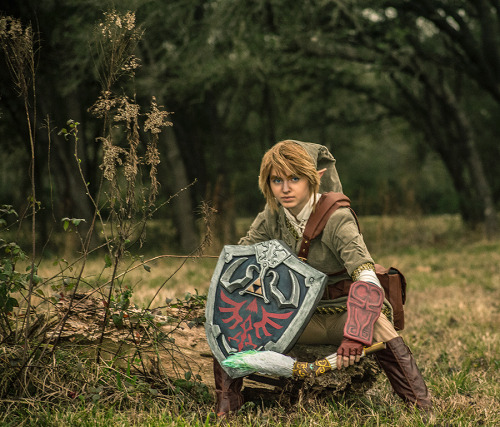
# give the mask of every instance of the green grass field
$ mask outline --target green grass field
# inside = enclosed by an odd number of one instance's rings
[[[412,350],[431,391],[435,407],[435,425],[464,426],[500,426],[500,239],[484,240],[479,233],[465,232],[456,217],[410,218],[361,218],[365,238],[376,261],[382,265],[398,267],[405,274],[408,284],[406,311],[406,327],[402,335]],[[144,393],[125,406],[107,401],[54,401],[48,396],[38,396],[31,399],[4,399],[0,401],[0,425],[47,426],[133,426],[199,426],[216,424],[212,401],[166,399]],[[336,400],[302,401],[292,407],[247,405],[228,422],[233,426],[387,426],[409,426],[424,425],[420,414],[408,410],[392,392],[385,377],[380,374],[373,388],[363,395],[346,395]],[[137,267],[122,283],[133,288],[133,300],[140,306],[147,306],[160,285],[164,286],[151,306],[161,306],[167,298],[180,298],[187,292],[206,293],[216,258],[203,258],[188,261],[175,273],[183,259],[162,258],[151,264],[151,272]],[[97,275],[100,267],[89,264],[88,276]],[[40,266],[40,275],[47,277],[52,267]]]

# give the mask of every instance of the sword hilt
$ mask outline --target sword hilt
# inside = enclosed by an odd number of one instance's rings
[[[373,346],[365,347],[363,350],[363,355],[368,355],[378,351],[382,350],[386,348],[386,343],[384,342],[378,342],[378,343],[371,345]]]

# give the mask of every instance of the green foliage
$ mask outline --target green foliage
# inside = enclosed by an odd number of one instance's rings
[[[189,183],[197,178],[201,185],[193,186],[186,207],[160,211],[161,215],[176,218],[172,234],[178,239],[179,225],[202,199],[212,200],[229,226],[236,216],[253,215],[264,205],[255,178],[263,152],[278,139],[293,138],[326,144],[336,157],[346,192],[360,208],[359,213],[376,214],[389,212],[462,213],[468,221],[484,214],[477,185],[479,168],[470,166],[470,148],[475,145],[494,201],[499,199],[494,160],[499,155],[497,118],[499,109],[493,64],[499,52],[486,42],[497,37],[497,31],[489,31],[488,22],[498,22],[493,9],[478,13],[478,4],[463,0],[439,9],[441,5],[425,0],[422,7],[405,1],[301,2],[278,0],[251,3],[141,0],[126,1],[68,0],[62,5],[42,1],[33,6],[44,42],[39,66],[43,105],[50,105],[53,122],[65,124],[68,110],[82,126],[82,141],[78,155],[87,174],[88,188],[63,186],[77,178],[75,168],[57,168],[39,173],[39,198],[48,206],[48,178],[53,175],[55,218],[76,216],[90,220],[91,212],[79,204],[85,191],[97,197],[101,145],[90,143],[103,127],[98,117],[88,117],[87,108],[100,95],[101,101],[131,107],[144,101],[146,93],[155,92],[159,103],[175,111],[172,139],[158,141],[165,153],[158,174],[164,185],[157,196],[163,202],[182,185],[176,167]],[[114,7],[121,13],[120,28],[97,28],[111,38],[91,36],[101,10]],[[23,144],[18,138],[5,137],[10,149],[1,155],[9,169],[5,182],[16,183],[19,164],[10,160]],[[99,88],[115,84],[119,94],[127,93],[128,102],[99,93]],[[137,10],[137,31],[127,30],[126,10]],[[12,184],[0,187],[5,200],[16,200]],[[74,155],[68,143],[56,154],[67,161]],[[60,211],[62,194],[68,194],[71,213]],[[467,127],[452,114],[458,108],[470,122]],[[228,241],[237,239],[228,225],[221,230]],[[9,117],[10,108],[4,110],[5,123],[15,123],[20,114]],[[5,125],[0,132],[11,135],[17,126]],[[466,145],[464,135],[474,135],[473,144]],[[111,11],[100,25],[112,22]],[[20,7],[28,21],[30,12]],[[489,51],[482,61],[475,57]],[[89,54],[89,45],[98,50]],[[117,160],[126,161],[125,152]]]
[[[176,365],[181,356],[172,329],[202,328],[205,297],[197,292],[167,302],[167,308],[177,310],[160,321],[152,310],[139,310],[132,300],[140,291],[139,285],[125,286],[122,279],[136,267],[152,274],[149,264],[128,254],[135,237],[142,242],[145,221],[151,216],[159,189],[156,180],[160,129],[171,124],[159,105],[169,103],[176,111],[177,146],[187,169],[203,183],[195,199],[203,196],[231,200],[238,208],[252,214],[262,205],[255,178],[260,156],[269,145],[287,136],[327,144],[337,157],[346,187],[363,205],[362,212],[393,213],[395,203],[404,212],[456,210],[457,199],[447,195],[463,181],[470,195],[474,176],[459,130],[460,121],[450,119],[437,101],[452,87],[456,103],[471,119],[471,128],[482,137],[483,160],[491,163],[488,179],[494,183],[498,129],[494,126],[498,105],[471,76],[470,69],[479,77],[486,61],[471,61],[462,55],[459,60],[452,54],[466,51],[438,29],[460,22],[463,37],[469,24],[476,41],[482,29],[473,2],[459,1],[460,14],[444,3],[395,1],[396,13],[383,2],[278,1],[256,2],[137,1],[139,21],[149,30],[142,44],[138,42],[143,29],[133,27],[132,13],[107,12],[92,45],[100,50],[96,55],[88,55],[88,35],[103,2],[69,0],[62,5],[41,1],[35,6],[43,43],[39,66],[43,104],[57,111],[56,123],[66,123],[56,143],[64,167],[53,169],[58,185],[50,184],[39,147],[27,156],[26,164],[36,158],[37,174],[31,174],[43,196],[55,194],[54,205],[82,191],[90,195],[91,215],[73,199],[73,211],[55,215],[58,227],[80,237],[81,247],[70,252],[79,262],[59,257],[55,262],[58,272],[47,275],[45,288],[35,266],[20,274],[18,266],[29,261],[17,239],[0,239],[0,313],[2,337],[15,337],[0,351],[0,423],[70,425],[78,424],[207,425],[214,421],[209,390],[194,370]],[[432,389],[440,423],[498,425],[498,334],[494,301],[498,300],[498,244],[476,244],[477,236],[462,237],[462,223],[455,217],[443,219],[447,226],[432,230],[424,217],[371,218],[373,227],[365,234],[387,262],[402,268],[409,282],[407,338]],[[235,425],[421,425],[420,414],[406,411],[382,380],[373,394],[287,408],[250,402],[236,418]],[[71,316],[73,322],[80,308],[85,327],[91,327],[87,316],[94,314],[100,322],[92,338],[114,336],[118,346],[109,363],[94,355],[84,333],[81,347],[58,336]],[[12,137],[23,111],[6,92],[0,114],[13,116],[0,122],[0,131],[9,147],[24,147],[26,140]],[[97,250],[100,269],[89,273],[86,268],[92,239],[82,237],[94,220],[100,221],[105,254]],[[160,89],[161,104],[152,99],[150,111],[143,116],[139,104],[152,87]],[[34,219],[51,204],[31,193],[29,200]],[[51,313],[55,302],[64,314],[56,317],[51,343],[44,342],[53,319],[39,313]],[[429,158],[429,148],[447,160],[448,171],[456,180],[443,179],[443,163]],[[157,370],[161,356],[174,364],[175,379]],[[12,206],[0,207],[0,229],[6,228],[9,215],[18,216]],[[156,360],[143,359],[145,336],[150,340]],[[427,137],[409,137],[410,126],[393,117],[400,116]],[[82,289],[93,292],[95,305],[86,308]],[[124,359],[122,350],[133,342],[132,356]],[[42,301],[26,306],[23,301],[36,295]],[[78,113],[78,121],[66,121],[68,111]],[[104,129],[98,144],[92,144],[98,129]],[[97,99],[90,111],[95,119],[86,118],[87,106]],[[19,164],[4,161],[8,173]],[[74,186],[75,177],[82,178],[83,187]],[[100,170],[106,186],[98,188]],[[418,165],[427,165],[423,179]],[[44,294],[50,289],[57,293],[50,298]],[[2,191],[13,191],[6,186],[2,176]],[[3,84],[6,72],[3,66],[0,71]],[[100,77],[100,89],[91,80]],[[145,67],[137,68],[139,55]],[[142,136],[151,137],[139,147]],[[464,306],[464,288],[469,292]],[[140,163],[146,171],[134,169]]]
[[[10,328],[8,317],[15,307],[19,307],[19,303],[17,297],[19,291],[27,289],[31,275],[30,268],[28,268],[26,273],[21,273],[16,270],[16,263],[27,260],[27,255],[17,243],[7,241],[0,237],[0,328],[3,330],[1,335],[5,335]],[[17,214],[11,205],[2,205],[0,208],[0,233],[6,229],[7,223],[7,215],[13,215],[17,217]],[[33,278],[34,283],[38,283],[42,280],[34,273]]]
[[[16,243],[8,243],[1,239],[0,240],[0,310],[3,315],[10,314],[13,308],[19,306],[17,299],[12,297],[11,295],[21,290],[25,290],[29,280],[29,274],[21,274],[14,269],[17,261],[25,259],[25,255]]]
[[[179,311],[188,321],[187,326],[192,327],[197,326],[202,324],[206,321],[204,315],[200,316],[199,314],[201,310],[204,313],[205,304],[206,306],[207,295],[205,294],[200,295],[197,289],[195,289],[195,293],[194,295],[189,292],[185,294],[183,299],[177,298],[175,302],[171,299],[167,298],[166,301],[168,307],[171,307],[179,310]]]
[[[64,231],[67,231],[71,223],[74,227],[78,227],[78,226],[81,222],[85,222],[85,219],[79,218],[68,218],[66,217],[61,220],[63,224],[63,227]]]

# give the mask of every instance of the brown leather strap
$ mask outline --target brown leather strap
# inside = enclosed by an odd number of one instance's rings
[[[323,193],[322,195],[317,203],[315,208],[308,221],[305,228],[298,256],[305,261],[307,261],[311,240],[318,236],[323,230],[328,220],[335,210],[336,210],[340,207],[350,207],[350,199],[342,193],[333,192]]]

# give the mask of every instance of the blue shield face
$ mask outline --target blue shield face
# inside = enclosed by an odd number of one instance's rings
[[[281,241],[273,240],[249,246],[226,245],[219,258],[211,283],[207,300],[206,315],[206,330],[208,342],[216,359],[220,362],[233,353],[248,350],[271,350],[284,354],[291,348],[306,326],[323,292],[327,276],[303,262]],[[237,375],[225,368],[230,375]]]

